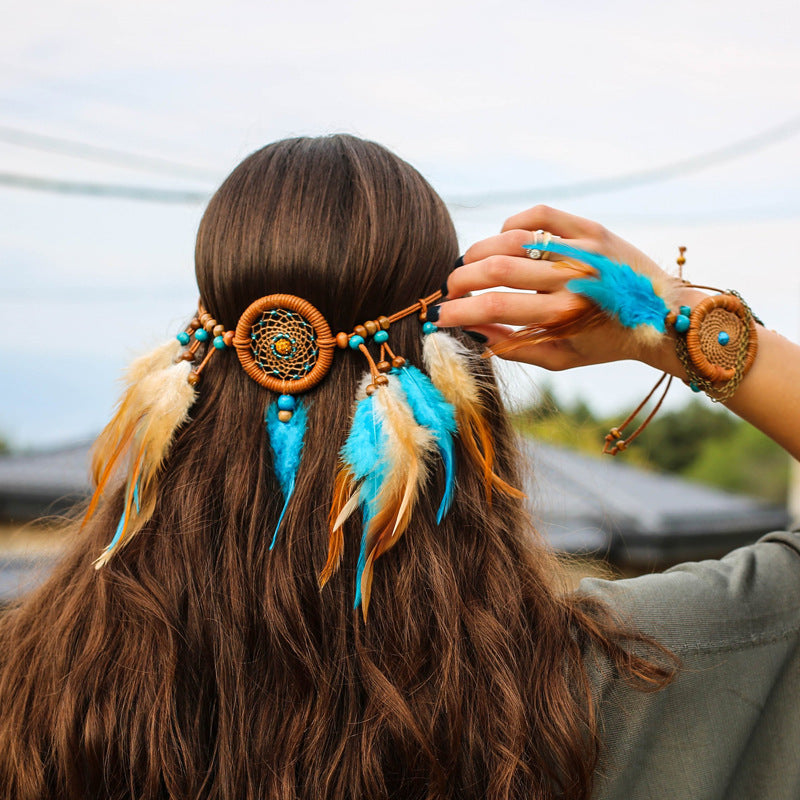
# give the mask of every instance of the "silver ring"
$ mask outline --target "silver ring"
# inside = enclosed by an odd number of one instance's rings
[[[554,236],[548,232],[541,229],[533,232],[533,240],[530,244],[539,245],[545,248],[549,245],[552,240],[561,237]],[[527,251],[530,258],[536,260],[549,260],[549,254],[546,249],[530,249]]]

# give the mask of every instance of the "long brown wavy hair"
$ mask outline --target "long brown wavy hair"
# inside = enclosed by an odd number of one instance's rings
[[[520,500],[497,494],[488,506],[479,475],[459,445],[457,490],[453,506],[440,525],[434,521],[444,475],[433,475],[403,541],[377,562],[368,623],[352,606],[361,520],[348,521],[343,567],[321,593],[316,580],[327,554],[327,519],[334,475],[365,363],[357,352],[344,351],[323,383],[310,392],[306,444],[295,491],[274,550],[268,548],[282,503],[262,418],[273,396],[245,375],[232,351],[215,357],[203,374],[191,419],[179,432],[161,477],[156,511],[147,526],[99,572],[91,565],[111,537],[122,509],[124,486],[108,493],[94,517],[76,534],[68,553],[45,583],[0,619],[0,782],[4,797],[22,800],[97,798],[259,800],[267,798],[588,798],[600,745],[590,673],[599,657],[644,691],[668,683],[675,667],[659,646],[622,627],[595,601],[562,591],[558,564],[532,526]],[[230,175],[208,205],[197,238],[196,270],[201,298],[214,317],[230,329],[253,299],[279,291],[301,295],[322,311],[336,332],[409,305],[442,284],[458,253],[454,229],[443,202],[413,168],[380,146],[348,136],[280,141],[251,155]],[[520,486],[515,443],[488,361],[474,361],[493,428],[499,476]],[[420,322],[411,316],[392,327],[392,346],[416,365],[421,365]]]

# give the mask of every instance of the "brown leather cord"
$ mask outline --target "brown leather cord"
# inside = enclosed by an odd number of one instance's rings
[[[414,304],[400,311],[395,313],[388,317],[390,322],[395,322],[419,310],[424,310],[427,314],[427,307],[433,304],[442,297],[441,289],[423,298],[421,298]]]
[[[603,454],[615,455],[619,452],[624,451],[644,430],[649,424],[662,405],[669,391],[674,376],[669,376],[666,386],[657,403],[646,418],[631,435],[623,439],[623,431],[637,416],[669,374],[665,372],[660,377],[646,397],[626,419],[622,424],[610,430],[605,439]]]
[[[365,356],[369,365],[371,376],[372,374],[373,384],[380,373],[376,364],[368,350],[367,345],[363,343],[358,346],[359,351]]]

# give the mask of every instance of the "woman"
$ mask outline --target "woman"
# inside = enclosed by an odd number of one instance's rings
[[[471,338],[442,326],[516,321],[503,310],[480,318],[481,298],[454,299],[434,310],[419,302],[446,280],[450,298],[493,281],[490,253],[504,253],[517,233],[476,245],[450,276],[458,245],[445,207],[416,171],[376,144],[341,136],[279,142],[255,153],[234,170],[209,204],[197,234],[196,269],[203,310],[179,337],[186,360],[164,359],[167,348],[133,365],[121,410],[98,441],[97,492],[69,552],[47,583],[0,619],[0,782],[9,798],[152,798],[565,797],[613,796],[615,774],[644,775],[641,764],[623,764],[641,721],[607,727],[622,701],[634,715],[661,707],[653,700],[683,686],[672,628],[662,644],[640,599],[648,593],[595,584],[580,594],[563,593],[557,567],[523,512],[514,444],[489,364]],[[331,331],[316,320],[317,344],[276,394],[256,381],[269,372],[261,357],[292,358],[312,312],[290,330],[269,328],[272,305],[245,320],[253,302],[278,293],[296,295],[320,311]],[[571,340],[569,359],[553,344],[519,353],[552,366],[629,356],[624,334],[607,344],[610,322]],[[798,555],[764,542],[760,547],[782,585]],[[386,485],[402,499],[380,527]],[[328,372],[314,385],[310,379],[330,349]],[[161,424],[163,452],[154,457],[152,430]],[[765,583],[759,570],[756,603],[764,607]],[[405,447],[421,454],[396,469]],[[371,472],[358,462],[378,447]],[[391,426],[391,436],[369,438],[380,425]],[[553,218],[552,233],[575,238]],[[695,619],[696,592],[686,603]],[[709,694],[725,701],[724,685]],[[619,255],[599,239],[596,249]],[[418,389],[431,403],[413,401]]]

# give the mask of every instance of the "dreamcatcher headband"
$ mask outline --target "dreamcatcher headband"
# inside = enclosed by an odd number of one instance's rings
[[[426,319],[428,306],[443,296],[438,290],[406,308],[333,335],[323,315],[305,299],[278,293],[257,299],[243,312],[234,329],[228,331],[201,305],[187,328],[172,341],[132,363],[125,378],[127,385],[115,416],[97,440],[92,468],[96,489],[85,518],[90,518],[120,459],[128,459],[128,475],[123,510],[114,537],[94,564],[100,568],[149,521],[155,507],[159,474],[177,430],[188,420],[202,372],[216,352],[234,349],[247,376],[279,396],[266,407],[264,420],[272,451],[274,468],[284,502],[269,548],[273,548],[292,497],[303,452],[307,413],[302,394],[314,388],[328,373],[337,349],[358,351],[366,358],[368,370],[361,383],[352,416],[352,426],[341,451],[329,517],[328,557],[318,579],[321,589],[339,567],[344,547],[344,523],[358,509],[362,514],[362,532],[355,590],[355,607],[361,606],[366,620],[375,561],[397,543],[406,530],[433,460],[440,459],[445,473],[445,488],[437,513],[437,524],[445,517],[454,496],[456,473],[454,437],[459,435],[469,457],[484,477],[487,503],[495,490],[520,499],[525,496],[494,473],[494,443],[467,347]],[[389,344],[391,324],[418,312],[423,336],[424,372],[395,353]],[[208,348],[195,367],[201,346]]]

